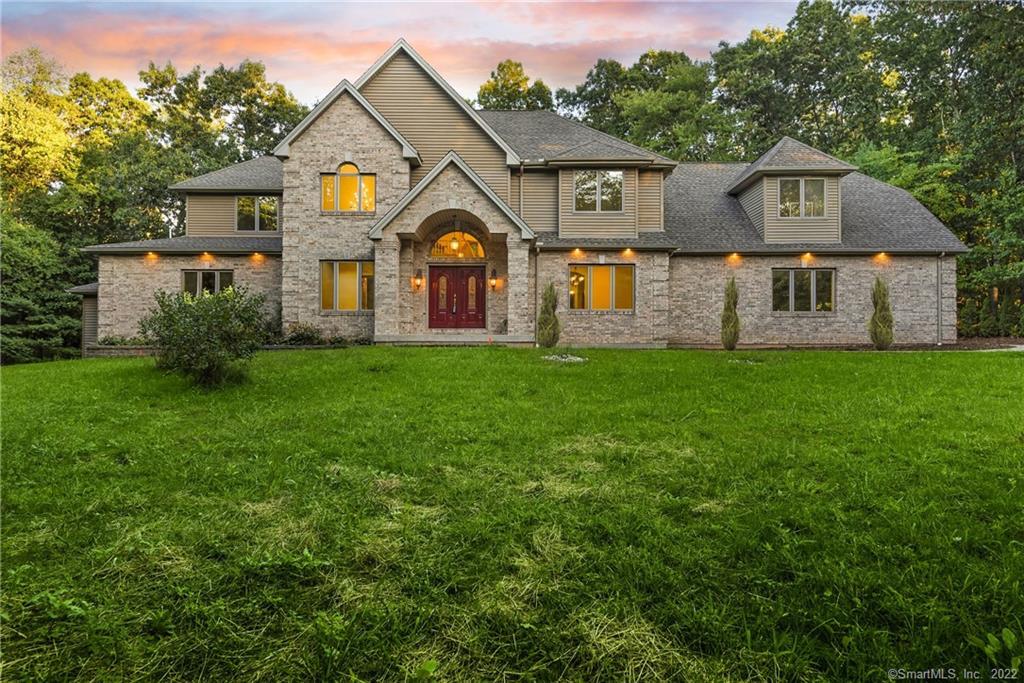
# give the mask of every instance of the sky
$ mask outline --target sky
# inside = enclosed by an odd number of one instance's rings
[[[313,105],[345,77],[353,81],[401,36],[405,39],[463,95],[471,98],[498,62],[507,57],[522,61],[529,76],[542,79],[553,88],[579,84],[598,57],[614,58],[628,65],[647,49],[683,50],[693,58],[705,59],[720,41],[741,42],[754,27],[785,26],[795,9],[796,2],[537,2],[523,3],[469,2],[330,2],[308,3],[268,2],[0,2],[0,50],[4,56],[35,45],[61,62],[69,74],[82,71],[123,80],[134,89],[138,84],[137,72],[152,61],[161,66],[170,60],[181,72],[197,64],[208,70],[222,63],[232,66],[247,58],[264,62],[269,79],[281,82],[302,102]]]

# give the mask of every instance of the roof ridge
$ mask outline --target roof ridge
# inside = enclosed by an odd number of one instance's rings
[[[569,118],[550,110],[541,110],[551,114],[578,127],[591,131],[620,145],[625,145],[641,151],[647,154],[674,162],[676,161],[647,149],[626,141],[600,130],[587,125],[579,121]]]

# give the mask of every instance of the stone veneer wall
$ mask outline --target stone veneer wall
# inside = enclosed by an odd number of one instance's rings
[[[212,255],[208,256],[146,255],[101,255],[99,261],[98,338],[113,336],[133,337],[138,335],[138,324],[155,306],[154,296],[159,291],[178,292],[182,291],[182,270],[233,270],[233,283],[239,287],[245,287],[252,293],[263,294],[266,298],[265,306],[268,317],[275,321],[280,314],[281,292],[281,260],[276,256]]]
[[[538,308],[541,294],[548,283],[554,283],[558,299],[557,313],[563,325],[560,344],[579,345],[644,345],[665,346],[669,336],[669,255],[661,252],[636,252],[628,256],[621,252],[574,251],[570,252],[542,252],[538,255],[536,286]],[[635,308],[633,312],[568,310],[569,265],[584,264],[598,265],[602,256],[605,264],[635,263]]]
[[[337,99],[306,131],[290,144],[290,157],[284,160],[284,196],[282,208],[283,240],[282,276],[282,322],[284,326],[299,322],[315,325],[326,335],[368,339],[373,336],[374,311],[340,312],[321,312],[320,307],[320,260],[374,260],[374,246],[368,235],[370,227],[409,191],[409,163],[403,159],[401,145],[347,93]],[[334,172],[345,160],[356,164],[361,173],[376,173],[376,208],[370,213],[322,213],[320,209],[320,172]],[[382,273],[375,271],[375,279],[379,284]],[[379,296],[375,304],[380,309]]]
[[[487,231],[476,229],[477,237],[486,238],[484,246],[488,254],[486,277],[494,267],[501,282],[498,292],[487,291],[488,307],[487,329],[496,334],[507,319],[507,334],[530,335],[534,334],[534,279],[531,275],[531,242],[522,240],[519,228],[457,166],[450,165],[386,227],[376,246],[376,334],[380,336],[425,333],[451,334],[450,331],[428,330],[426,280],[422,290],[413,292],[410,282],[417,269],[422,269],[425,281],[428,273],[427,256],[433,240],[447,228],[441,227],[424,235],[420,226],[433,225],[438,211],[460,210],[472,215]],[[417,241],[399,236],[417,235]]]
[[[779,256],[744,256],[734,263],[723,256],[685,256],[672,258],[670,273],[672,343],[686,344],[720,344],[720,321],[726,280],[735,275],[739,296],[738,309],[741,325],[740,344],[822,345],[827,344],[870,344],[867,323],[872,312],[871,291],[876,274],[888,284],[894,319],[895,344],[932,344],[938,342],[937,319],[937,256],[894,256],[881,260],[868,256],[816,256],[807,263],[808,268],[835,268],[835,313],[778,313],[771,310],[772,299],[771,272],[772,268],[800,268],[802,259],[797,255]],[[956,259],[947,257],[942,260],[942,343],[956,342]]]

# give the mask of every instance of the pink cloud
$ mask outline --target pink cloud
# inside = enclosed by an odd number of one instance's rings
[[[612,57],[629,64],[648,48],[681,50],[701,59],[721,40],[739,41],[752,29],[769,23],[784,24],[792,12],[792,4],[736,6],[665,3],[560,3],[496,4],[480,2],[456,4],[336,4],[291,5],[224,3],[139,5],[135,4],[61,5],[6,3],[0,32],[4,56],[34,44],[55,57],[71,72],[82,71],[119,78],[135,86],[138,72],[150,61],[160,64],[170,61],[183,71],[197,64],[209,69],[219,63],[236,64],[246,58],[265,62],[270,78],[281,81],[302,100],[310,103],[323,95],[342,77],[355,79],[400,36],[407,38],[460,92],[471,96],[501,58],[522,60],[530,75],[554,87],[579,83],[598,57]]]

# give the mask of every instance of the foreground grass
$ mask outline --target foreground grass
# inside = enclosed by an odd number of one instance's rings
[[[247,384],[207,393],[159,372],[145,359],[77,361],[3,369],[3,678],[210,679],[406,678],[424,674],[435,660],[442,679],[881,679],[888,668],[970,667],[988,672],[986,653],[969,640],[1008,630],[1024,640],[1024,354],[779,352],[749,353],[587,351],[584,365],[553,365],[532,349],[359,349],[261,354]]]

